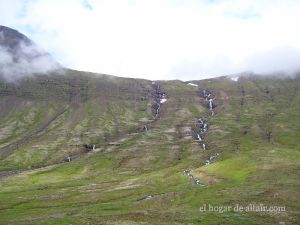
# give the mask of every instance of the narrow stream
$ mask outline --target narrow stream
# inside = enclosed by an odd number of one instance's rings
[[[204,118],[201,117],[196,120],[194,128],[194,138],[199,144],[203,150],[203,151],[207,151],[208,149],[207,143],[205,143],[205,136],[207,136],[207,134],[209,126],[207,122],[206,122]],[[206,102],[206,106],[209,110],[210,111],[210,115],[213,116],[215,115],[214,109],[216,106],[214,102],[215,98],[214,98],[212,93],[208,90],[202,90],[200,93],[200,97]],[[183,171],[183,174],[189,177],[195,184],[200,186],[201,187],[205,187],[205,185],[201,182],[199,178],[192,175],[191,170],[192,169],[188,169]],[[217,153],[209,155],[209,158],[204,161],[204,165],[207,165],[212,163],[220,155]]]

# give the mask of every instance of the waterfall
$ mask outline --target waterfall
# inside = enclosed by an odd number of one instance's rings
[[[213,107],[213,99],[209,99],[209,107],[211,111]]]
[[[206,144],[204,143],[202,144],[203,150],[206,150]]]
[[[195,178],[194,181],[196,184],[200,184],[200,179],[199,178]]]
[[[198,120],[198,124],[199,122],[202,126],[203,122],[203,121],[200,117]]]
[[[197,136],[197,137],[200,143],[202,141],[201,137],[198,133]]]
[[[95,150],[95,144],[93,144],[93,149],[91,150]]]

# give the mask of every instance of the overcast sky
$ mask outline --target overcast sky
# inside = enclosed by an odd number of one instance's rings
[[[190,80],[249,71],[264,73],[280,71],[292,72],[300,68],[300,0],[163,0],[22,0],[0,0],[0,24],[14,28],[25,34],[39,45],[52,54],[55,59],[65,66],[74,69],[131,77],[138,77],[152,79],[177,79]]]

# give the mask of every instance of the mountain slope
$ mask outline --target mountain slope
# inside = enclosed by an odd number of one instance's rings
[[[0,224],[205,224],[209,225],[228,224],[299,224],[299,171],[300,162],[299,146],[300,130],[300,77],[287,78],[254,76],[242,76],[236,81],[226,77],[191,82],[171,81],[155,81],[123,78],[82,72],[65,69],[51,74],[26,77],[15,83],[0,80],[0,176]],[[237,204],[241,206],[258,205],[277,207],[277,211],[263,212],[249,212],[232,210]],[[200,117],[208,126],[207,131],[201,133],[202,142],[197,139]],[[212,116],[208,99],[203,94],[203,90],[212,94],[214,115]],[[230,211],[219,208],[209,211],[211,206],[219,207],[224,206],[233,207]],[[196,184],[196,179],[200,180],[200,185]]]
[[[103,75],[98,78],[94,75],[66,70],[63,75],[54,75],[25,78],[17,84],[3,81],[0,85],[4,88],[0,91],[1,99],[1,114],[3,115],[1,124],[2,130],[0,138],[2,151],[0,155],[3,160],[1,165],[23,168],[27,166],[39,166],[62,161],[69,155],[84,151],[83,144],[108,142],[108,137],[121,135],[137,129],[139,124],[148,120],[147,115],[151,114],[151,110],[147,108],[148,100],[140,100],[141,96],[147,95],[146,87],[150,82],[139,80],[114,78]],[[36,162],[32,162],[32,157],[36,158]],[[19,152],[18,144],[22,146]],[[52,161],[48,158],[54,157]],[[27,163],[27,158],[31,160]]]
[[[99,132],[94,134],[99,140],[97,148],[102,150],[85,153],[80,153],[81,157],[71,162],[25,172],[2,180],[1,185],[2,222],[46,224],[46,219],[50,224],[87,223],[111,224],[117,221],[118,224],[134,223],[159,224],[219,224],[273,224],[284,220],[290,224],[297,224],[299,206],[296,201],[298,197],[299,147],[299,78],[285,80],[273,78],[244,78],[236,83],[224,78],[210,80],[197,82],[200,89],[204,88],[214,93],[216,105],[215,116],[211,117],[209,111],[200,96],[197,88],[178,81],[160,82],[161,87],[167,94],[167,101],[162,105],[161,116],[147,132],[134,134],[129,130],[133,127],[140,127],[146,119],[151,120],[151,104],[147,104],[143,116],[139,117],[139,108],[132,108],[132,104],[123,107],[133,112],[132,121],[125,121],[124,125],[134,124],[128,130],[124,128],[124,136],[112,132],[110,138],[114,143],[107,145]],[[73,108],[58,124],[44,134],[18,150],[2,161],[2,165],[6,164],[15,165],[23,162],[28,151],[33,156],[27,158],[25,165],[36,165],[36,151],[41,151],[42,147],[54,145],[59,135],[67,147],[58,144],[55,151],[48,147],[43,150],[47,156],[40,166],[55,163],[65,159],[66,155],[60,155],[66,148],[70,151],[72,144],[64,139],[71,140],[78,129],[70,129],[66,124],[76,116]],[[203,204],[220,205],[250,204],[248,203],[270,206],[285,206],[288,211],[279,213],[240,213],[236,212],[224,213],[200,213],[199,209]],[[74,127],[79,124],[78,133],[86,131],[82,136],[82,140],[93,140],[93,133],[85,130],[90,126],[99,127],[100,132],[106,125],[95,125],[95,118],[104,113],[94,104],[90,113],[77,117]],[[196,120],[200,116],[208,120],[209,130],[205,138],[208,147],[206,151],[189,135]],[[182,171],[191,167],[193,176],[198,177],[207,187],[201,188],[184,175]],[[212,164],[204,165],[204,161],[215,152],[220,155]],[[142,101],[137,96],[131,100],[139,105]],[[115,116],[124,119],[121,114],[116,114],[122,111],[114,109]],[[30,217],[22,216],[23,212],[29,213]],[[272,132],[272,138],[268,138],[268,132]],[[63,128],[69,132],[64,136]],[[149,200],[142,199],[150,194]],[[58,135],[50,138],[52,132]],[[127,130],[131,135],[125,135]],[[76,110],[82,108],[77,105]]]

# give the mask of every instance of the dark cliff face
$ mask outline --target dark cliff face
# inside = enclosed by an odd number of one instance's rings
[[[24,35],[13,29],[4,26],[0,26],[0,46],[6,51],[12,55],[14,63],[15,62],[17,62],[23,59],[25,59],[29,61],[34,59],[35,58],[43,55],[47,55],[47,53],[38,48],[31,40]]]
[[[7,47],[12,50],[17,49],[21,42],[23,42],[28,45],[32,45],[33,43],[31,40],[24,35],[13,29],[8,27],[2,26],[0,24],[0,45],[3,46]]]
[[[4,26],[0,26],[0,76],[12,80],[17,79],[24,76],[36,73],[44,73],[60,67],[60,65],[52,58],[50,54],[43,50],[31,40],[27,37],[16,30]]]

